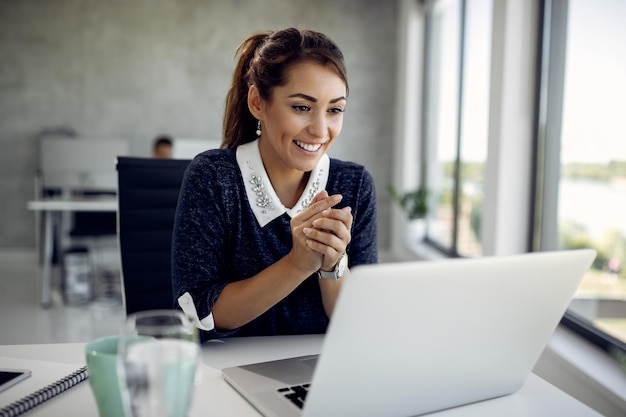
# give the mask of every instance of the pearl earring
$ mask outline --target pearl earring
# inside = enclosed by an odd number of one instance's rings
[[[261,124],[260,119],[258,122],[257,120],[257,125],[256,134],[259,138],[260,137],[262,132],[261,129]]]

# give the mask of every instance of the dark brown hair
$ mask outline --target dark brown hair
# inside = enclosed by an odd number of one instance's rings
[[[249,111],[247,101],[248,90],[251,85],[256,85],[263,100],[269,100],[274,87],[285,85],[287,81],[286,76],[288,69],[295,64],[308,60],[332,67],[348,87],[347,75],[343,55],[337,45],[325,35],[315,31],[290,28],[270,32],[260,33],[249,36],[238,47],[235,53],[240,55],[226,99],[223,129],[222,147],[231,148],[250,142],[256,138],[257,121]]]

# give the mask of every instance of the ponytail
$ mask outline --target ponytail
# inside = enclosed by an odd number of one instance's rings
[[[233,74],[231,85],[227,94],[225,102],[225,113],[223,123],[223,135],[221,148],[234,148],[241,144],[252,141],[255,136],[252,136],[256,129],[256,120],[249,111],[247,101],[248,90],[250,85],[248,78],[248,72],[256,51],[258,47],[267,36],[265,32],[248,37],[237,47],[236,54],[241,55]]]

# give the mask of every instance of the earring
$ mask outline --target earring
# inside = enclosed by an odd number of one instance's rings
[[[259,119],[257,122],[257,127],[256,132],[255,132],[258,137],[260,137],[262,132],[261,129],[261,123]]]

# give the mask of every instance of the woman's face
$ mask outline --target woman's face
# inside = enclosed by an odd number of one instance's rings
[[[326,66],[312,62],[304,62],[293,66],[288,70],[287,77],[288,82],[283,86],[275,87],[268,102],[262,101],[262,133],[260,143],[261,153],[266,167],[300,170],[304,172],[311,171],[317,164],[322,155],[326,153],[341,131],[343,122],[343,113],[346,103],[346,85],[336,72]]]

